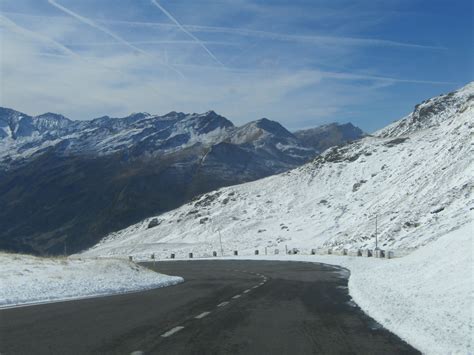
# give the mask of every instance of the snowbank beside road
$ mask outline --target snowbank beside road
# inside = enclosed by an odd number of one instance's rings
[[[183,281],[182,277],[169,276],[157,273],[125,260],[117,259],[42,258],[18,254],[0,253],[0,309],[17,305],[48,302],[92,297],[131,292],[174,285]]]
[[[473,341],[474,333],[473,314],[474,310],[473,247],[473,238],[472,223],[448,234],[403,258],[390,260],[363,260],[341,261],[341,265],[348,267],[352,274],[349,283],[350,294],[361,308],[385,327],[392,331],[418,349],[427,354],[449,354],[453,353],[472,354],[474,350]]]
[[[357,304],[372,318],[422,352],[428,354],[470,354],[474,353],[473,334],[474,305],[473,244],[473,226],[471,222],[404,257],[390,260],[361,257],[326,255],[313,255],[242,256],[241,258],[255,260],[269,259],[274,260],[317,262],[341,266],[350,270],[349,293]]]

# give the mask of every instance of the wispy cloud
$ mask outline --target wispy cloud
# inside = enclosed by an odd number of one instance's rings
[[[36,32],[31,31],[19,25],[10,19],[0,13],[0,24],[11,31],[16,33],[50,45],[51,46],[59,50],[69,56],[73,57],[77,59],[84,59],[80,55],[68,48],[62,44],[48,37]]]
[[[390,40],[374,38],[339,36],[315,35],[296,35],[267,31],[230,27],[214,26],[192,25],[182,25],[181,27],[189,32],[216,33],[226,34],[250,37],[279,41],[299,42],[308,44],[319,45],[338,45],[361,46],[383,46],[435,50],[444,50],[448,48],[443,46],[429,45],[406,42],[401,42]],[[104,20],[103,23],[112,23],[133,26],[159,28],[169,28],[174,25],[158,22],[143,22],[131,21],[109,20]]]
[[[401,116],[417,101],[462,85],[452,72],[461,72],[463,66],[452,60],[454,42],[425,34],[437,28],[419,30],[405,28],[407,20],[393,3],[349,0],[342,5],[331,0],[311,1],[302,0],[270,2],[255,0],[228,0],[216,2],[178,2],[121,0],[112,6],[106,1],[26,0],[0,0],[2,7],[0,26],[2,41],[2,54],[0,58],[2,89],[0,104],[35,114],[50,111],[60,112],[75,119],[86,119],[106,114],[118,116],[138,111],[161,113],[174,110],[200,112],[214,109],[239,124],[264,116],[281,121],[286,126],[294,129],[332,121],[353,120],[368,131]]]
[[[75,18],[81,22],[86,24],[96,29],[105,33],[119,42],[133,50],[141,54],[153,59],[158,59],[160,64],[164,65],[184,78],[184,74],[173,66],[163,61],[162,59],[152,55],[138,47],[132,44],[118,35],[103,26],[96,23],[90,19],[80,15],[77,13],[59,4],[53,0],[48,0],[48,3],[62,11],[67,14]]]
[[[131,44],[135,45],[139,44],[152,45],[165,45],[169,44],[174,45],[201,45],[194,41],[188,40],[140,40],[136,41],[127,41]],[[72,46],[116,46],[121,44],[117,42],[73,42],[69,44]],[[239,44],[230,42],[220,41],[206,41],[202,43],[211,45],[224,46],[239,46]]]

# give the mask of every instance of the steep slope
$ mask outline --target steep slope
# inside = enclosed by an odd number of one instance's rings
[[[160,116],[143,113],[135,113],[123,118],[102,117],[89,121],[72,121],[61,115],[50,113],[34,117],[9,109],[1,109],[0,113],[2,137],[0,143],[0,249],[44,254],[51,253],[75,252],[93,245],[102,237],[113,231],[119,230],[148,216],[178,207],[195,196],[221,187],[253,180],[288,170],[309,161],[316,153],[313,149],[302,146],[296,137],[278,123],[265,119],[251,122],[241,127],[235,127],[232,122],[212,111],[201,114],[187,114],[175,112]]]
[[[378,215],[379,247],[409,251],[423,245],[469,222],[469,210],[474,205],[473,188],[472,136],[474,128],[474,84],[471,83],[456,92],[427,101],[423,107],[434,114],[419,116],[420,105],[412,114],[371,136],[341,147],[331,148],[308,164],[291,171],[257,181],[208,193],[176,210],[157,216],[157,226],[149,229],[150,218],[109,236],[84,254],[91,255],[137,255],[155,252],[161,257],[168,257],[170,252],[177,252],[180,256],[189,251],[208,255],[213,250],[219,250],[219,236],[221,236],[226,254],[235,249],[247,254],[255,248],[305,248],[330,247],[338,249],[375,247],[374,220]],[[438,109],[440,101],[444,103],[442,109]]]

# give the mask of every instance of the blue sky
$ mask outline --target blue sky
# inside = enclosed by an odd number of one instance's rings
[[[0,104],[34,115],[48,111],[58,112],[74,119],[89,119],[103,115],[121,116],[140,111],[161,114],[171,111],[202,112],[212,109],[239,124],[263,117],[277,120],[292,130],[333,122],[352,122],[370,133],[408,113],[421,100],[461,87],[473,79],[473,6],[471,0],[384,0],[291,0],[1,0],[0,28],[0,59],[1,81]]]

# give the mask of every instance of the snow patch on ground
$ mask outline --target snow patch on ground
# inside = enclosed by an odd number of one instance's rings
[[[52,258],[42,258],[18,254],[0,253],[0,308],[21,305],[93,297],[132,292],[168,286],[183,282],[182,277],[170,276],[157,273],[122,259]]]

